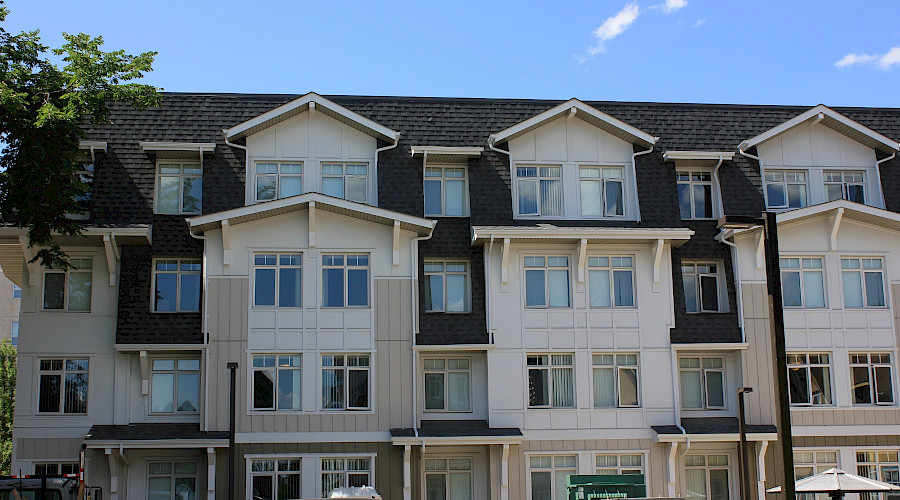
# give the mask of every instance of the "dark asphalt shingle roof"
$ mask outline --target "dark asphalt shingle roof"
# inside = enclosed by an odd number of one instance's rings
[[[228,439],[230,434],[226,431],[200,431],[199,424],[187,423],[140,423],[125,425],[93,425],[84,440],[111,441],[163,440],[178,439]]]
[[[418,431],[418,437],[458,437],[471,436],[494,437],[513,437],[522,436],[521,430],[517,428],[491,428],[485,420],[423,420]],[[395,428],[390,430],[392,437],[410,437],[415,436],[414,429],[410,428]]]
[[[735,434],[739,432],[739,422],[737,417],[705,417],[699,418],[693,417],[691,418],[682,418],[681,424],[687,434]],[[745,426],[748,433],[773,433],[777,432],[777,428],[773,425],[748,425]],[[656,425],[651,428],[658,434],[682,434],[681,430],[675,425]]]

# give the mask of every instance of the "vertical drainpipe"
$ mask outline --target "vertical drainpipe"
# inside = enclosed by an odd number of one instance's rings
[[[228,470],[229,479],[228,480],[229,485],[228,490],[228,500],[234,500],[235,486],[236,452],[235,446],[236,420],[236,379],[238,364],[234,362],[228,362],[227,367],[230,371],[229,421],[229,444],[228,453],[229,457]]]

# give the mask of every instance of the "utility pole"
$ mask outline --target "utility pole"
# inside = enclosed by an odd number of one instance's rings
[[[747,454],[745,407],[744,395],[753,391],[753,388],[747,387],[739,387],[738,392],[739,418],[739,448],[740,484],[741,500],[752,500],[752,489],[750,480],[749,461]]]

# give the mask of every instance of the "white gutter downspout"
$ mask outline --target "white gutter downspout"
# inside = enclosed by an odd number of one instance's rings
[[[411,279],[412,298],[412,305],[411,309],[412,313],[412,380],[412,425],[414,437],[418,438],[417,417],[417,377],[418,373],[417,360],[416,339],[419,332],[418,311],[418,304],[419,300],[418,289],[418,242],[428,240],[432,238],[434,228],[427,236],[414,237],[410,240],[411,252],[412,280]],[[424,449],[424,440],[422,445]]]
[[[670,345],[671,353],[671,366],[672,378],[673,402],[675,417],[675,426],[680,430],[683,435],[687,434],[680,422],[681,417],[680,398],[678,392],[678,373],[677,364],[678,358],[674,346]],[[675,497],[676,472],[675,461],[677,453],[678,443],[673,441],[670,445],[668,460],[668,496]],[[687,437],[685,451],[690,447],[690,441]]]
[[[742,342],[746,342],[744,327],[744,318],[742,308],[742,300],[739,262],[738,247],[732,242],[728,240],[732,232],[730,231],[724,231],[715,236],[715,239],[731,247],[733,270],[733,275],[736,297],[736,306],[742,337]]]
[[[716,199],[718,207],[718,212],[720,216],[724,215],[724,206],[723,202],[721,184],[718,176],[718,172],[723,162],[723,156],[719,155],[718,161],[713,170],[712,175],[715,186],[717,190],[717,194]]]
[[[637,215],[636,219],[639,224],[641,221],[640,207],[639,196],[637,187],[636,166],[636,157],[638,156],[645,155],[651,153],[654,149],[655,145],[651,145],[651,147],[644,151],[640,151],[632,154],[631,168],[634,185],[635,206],[637,207]],[[654,142],[660,138],[654,138]]]
[[[378,165],[379,153],[398,147],[400,134],[398,132],[393,139],[393,144],[391,145],[376,149],[373,164],[374,179],[377,185],[378,173]],[[374,205],[378,207],[378,191],[376,188],[374,199]]]
[[[879,193],[881,193],[882,198],[882,202],[884,205],[884,196],[882,188],[880,173],[880,164],[891,160],[896,157],[896,153],[894,153],[889,156],[881,160],[876,161],[876,181]]]
[[[204,358],[205,362],[204,383],[204,419],[203,430],[209,430],[209,388],[210,366],[210,354],[208,324],[208,307],[209,303],[208,296],[209,284],[206,245],[208,238],[206,235],[200,236],[196,235],[189,228],[189,235],[194,238],[203,241],[204,246],[202,260],[203,304],[202,327],[204,338]]]
[[[738,153],[745,157],[753,159],[759,162],[761,168],[762,164],[761,160],[759,157],[746,152],[743,148],[746,148],[746,141],[743,141],[738,147]]]

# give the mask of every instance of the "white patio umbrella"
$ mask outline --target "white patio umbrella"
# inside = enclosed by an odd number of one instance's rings
[[[848,473],[840,469],[833,468],[823,472],[795,481],[795,493],[827,493],[833,498],[841,498],[847,493],[886,492],[893,491],[900,491],[900,486],[887,483]],[[769,493],[780,493],[784,490],[780,486],[765,490]]]

